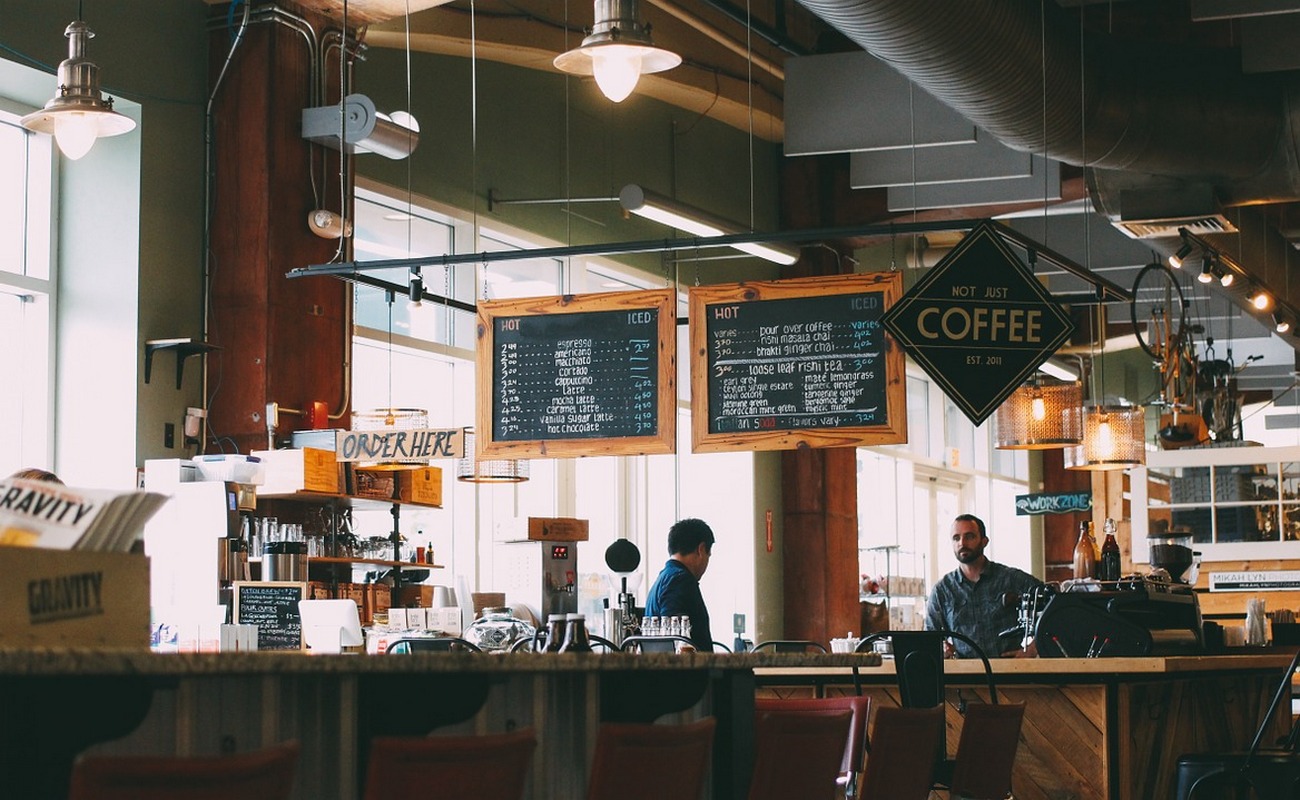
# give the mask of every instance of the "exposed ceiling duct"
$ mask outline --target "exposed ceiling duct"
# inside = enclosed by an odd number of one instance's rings
[[[993,0],[800,0],[801,4],[934,96],[1014,149],[1045,155],[1071,164],[1128,173],[1131,184],[1137,173],[1213,185],[1218,200],[1229,205],[1300,200],[1300,114],[1298,93],[1273,76],[1243,76],[1232,52],[1182,47],[1125,47],[1104,37],[1090,37],[1082,55],[1079,23],[1054,3]],[[1117,216],[1117,198],[1101,205]]]

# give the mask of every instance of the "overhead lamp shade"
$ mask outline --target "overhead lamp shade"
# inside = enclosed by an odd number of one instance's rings
[[[1082,439],[1082,386],[1080,382],[1063,383],[1031,381],[1016,389],[1012,394],[997,410],[995,446],[1000,449],[1016,449],[1033,450],[1056,449],[1079,444]]]
[[[598,86],[606,97],[616,103],[626,99],[635,88],[641,75],[659,72],[678,66],[683,59],[678,54],[654,46],[650,37],[650,27],[640,22],[636,0],[595,0],[593,32],[582,40],[581,45],[558,56],[553,62],[556,68],[571,74],[594,76]]]
[[[1083,409],[1083,436],[1081,445],[1066,448],[1064,452],[1064,466],[1068,469],[1097,471],[1129,468],[1145,464],[1145,411],[1141,406],[1093,405]]]
[[[60,63],[57,77],[58,85],[57,94],[40,110],[25,115],[20,122],[25,129],[54,136],[58,147],[65,157],[75,160],[87,155],[97,138],[119,135],[133,130],[136,125],[134,120],[113,110],[113,98],[104,98],[101,92],[97,66],[85,58],[86,42],[95,35],[82,20],[75,20],[64,30],[68,40],[68,58]]]
[[[708,237],[740,233],[740,226],[720,219],[704,211],[655,193],[637,184],[627,184],[620,190],[619,201],[625,211],[696,236]],[[791,265],[797,262],[800,254],[797,249],[778,243],[742,242],[730,245],[736,249],[782,265]]]
[[[352,431],[380,431],[416,430],[428,428],[428,413],[425,409],[403,408],[382,408],[370,410],[352,412]],[[397,471],[414,469],[428,465],[428,460],[402,461],[362,462],[356,466],[373,470]]]
[[[457,461],[457,480],[474,483],[518,483],[529,480],[529,464],[528,460],[508,459],[478,459],[474,432],[472,428],[466,428],[464,457]]]

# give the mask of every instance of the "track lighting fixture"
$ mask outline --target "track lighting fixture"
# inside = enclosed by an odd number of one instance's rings
[[[1267,311],[1273,306],[1273,300],[1267,292],[1260,290],[1251,296],[1250,302],[1254,308],[1260,311]]]
[[[64,34],[68,39],[68,58],[59,64],[57,76],[57,94],[42,109],[23,116],[19,122],[26,130],[53,135],[60,150],[66,158],[76,160],[87,154],[97,139],[126,133],[137,127],[134,120],[113,110],[113,99],[104,97],[100,90],[98,67],[85,57],[86,42],[95,35],[81,19],[68,24]]]
[[[1235,275],[1232,271],[1224,270],[1220,274],[1219,279],[1220,283],[1223,288],[1228,288],[1232,286],[1235,281]]]
[[[652,46],[649,26],[638,19],[637,0],[594,0],[594,23],[590,34],[583,39],[581,45],[556,57],[553,63],[560,71],[580,75],[593,75],[602,93],[610,100],[616,103],[626,99],[635,88],[640,75],[664,71],[680,65],[682,58],[678,54]]]
[[[421,306],[424,292],[424,285],[421,272],[418,267],[411,270],[409,278],[409,304],[412,306]]]
[[[619,201],[625,211],[697,236],[706,237],[740,233],[741,227],[719,219],[706,212],[647,190],[637,184],[628,184],[623,187],[619,195]],[[747,242],[731,245],[737,249],[779,264],[788,265],[796,263],[799,257],[799,250],[780,243]]]
[[[1274,312],[1272,315],[1275,331],[1280,334],[1285,333],[1290,330],[1291,324],[1280,312]]]
[[[1169,257],[1168,262],[1171,267],[1176,269],[1181,267],[1184,261],[1193,249],[1192,244],[1184,237],[1182,243],[1175,253]]]
[[[1198,282],[1205,284],[1211,283],[1215,277],[1214,273],[1213,260],[1210,254],[1206,254],[1203,259],[1201,272],[1197,277]]]

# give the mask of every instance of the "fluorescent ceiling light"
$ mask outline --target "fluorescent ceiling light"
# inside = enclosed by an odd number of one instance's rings
[[[1040,365],[1039,364],[1038,370],[1046,374],[1061,380],[1068,381],[1073,381],[1078,380],[1079,376],[1077,372],[1049,358]]]
[[[620,204],[626,211],[700,237],[709,237],[745,233],[739,226],[721,221],[705,212],[651,192],[636,184],[627,184],[619,193]],[[782,265],[792,265],[798,260],[799,254],[797,250],[780,244],[751,242],[732,244],[734,248]]]

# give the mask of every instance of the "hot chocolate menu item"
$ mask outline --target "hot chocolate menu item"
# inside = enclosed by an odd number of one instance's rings
[[[477,430],[490,433],[480,447],[483,455],[536,456],[590,455],[672,452],[675,429],[675,319],[673,293],[669,290],[483,302],[479,308],[480,363],[491,363],[491,372],[480,372],[480,396],[491,396],[490,409],[480,404],[481,414],[490,412],[490,419],[480,419]]]
[[[880,320],[902,283],[896,272],[693,288],[691,294],[694,450],[757,449],[788,449],[800,446],[839,446],[906,441],[905,401],[902,352],[886,333]]]

